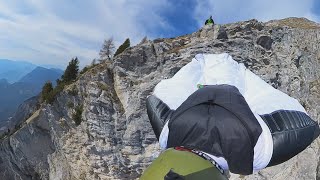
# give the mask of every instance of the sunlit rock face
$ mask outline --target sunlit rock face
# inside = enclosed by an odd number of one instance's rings
[[[14,180],[48,179],[57,180],[90,179],[136,179],[160,152],[156,139],[148,120],[145,104],[146,97],[151,93],[156,84],[163,79],[172,77],[179,69],[192,60],[197,53],[229,53],[236,61],[241,62],[252,71],[274,87],[299,100],[313,119],[320,121],[320,29],[319,25],[304,19],[291,18],[282,20],[262,23],[255,20],[223,25],[205,26],[195,33],[169,39],[156,39],[152,41],[145,41],[131,48],[114,58],[113,62],[105,62],[98,65],[79,77],[77,81],[65,88],[52,105],[43,105],[30,117],[21,117],[19,122],[23,122],[20,128],[10,136],[0,139],[0,178]],[[317,139],[313,144],[296,157],[283,164],[263,170],[252,175],[243,177],[232,174],[230,179],[269,179],[276,180],[303,179],[307,180],[320,178],[319,169],[319,140]],[[72,118],[75,108],[83,104],[82,123],[77,127]]]

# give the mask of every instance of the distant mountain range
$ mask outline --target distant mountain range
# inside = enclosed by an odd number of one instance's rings
[[[55,71],[59,73],[63,73],[64,72],[60,69],[56,67],[60,67],[56,65],[47,65],[49,64],[39,65],[39,66],[28,62],[22,61],[16,61],[5,59],[0,59],[0,79],[5,79],[10,83],[18,82],[20,80],[29,73],[37,68],[49,69],[53,71]]]
[[[10,116],[12,116],[22,102],[30,98],[39,94],[43,86],[46,81],[50,81],[54,84],[56,83],[56,79],[60,78],[63,73],[63,70],[53,68],[49,69],[42,67],[34,65],[30,63],[20,61],[0,60],[0,121],[7,121]]]
[[[28,73],[30,72],[37,67],[37,66],[28,62],[20,61],[15,61],[4,59],[0,59],[0,79],[6,79],[9,83],[13,83],[18,81],[19,80]]]
[[[34,70],[27,74],[18,81],[19,82],[27,83],[35,85],[37,87],[42,87],[45,82],[49,80],[54,84],[56,83],[56,79],[60,78],[60,77],[63,73],[63,71],[59,69],[55,69],[53,68],[49,69],[41,67],[36,67]]]
[[[14,113],[19,105],[25,100],[38,94],[39,92],[39,88],[31,84],[26,83],[22,82],[17,82],[12,84],[6,83],[1,83],[0,86],[0,121],[4,121],[5,120]]]

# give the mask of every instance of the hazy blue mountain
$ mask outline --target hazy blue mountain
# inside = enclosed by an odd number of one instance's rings
[[[31,63],[22,61],[15,61],[4,59],[0,59],[0,79],[8,79],[6,80],[10,83],[18,82],[17,81],[37,67],[37,66]]]
[[[41,67],[37,67],[29,73],[27,74],[18,81],[19,82],[28,83],[41,88],[45,82],[46,82],[49,80],[54,84],[56,83],[56,79],[60,78],[63,73],[63,71],[59,69],[53,69],[55,68],[49,69]]]
[[[50,70],[52,70],[62,75],[64,72],[63,70],[56,68],[50,68]]]
[[[6,120],[0,121],[0,137],[1,135],[2,134],[8,132],[8,129],[12,129],[18,124],[30,117],[32,113],[36,110],[37,106],[39,103],[39,96],[35,96],[31,98],[30,98],[19,105],[16,112],[14,113],[10,119],[9,118]]]
[[[35,96],[36,95],[40,92],[38,88],[34,85],[26,83],[18,82],[17,83],[9,84],[2,84],[0,83],[0,120],[1,121],[7,120],[16,110],[19,105],[24,101],[31,97]]]
[[[61,65],[57,65],[47,64],[41,64],[37,65],[48,69],[65,69],[66,67]]]
[[[50,81],[54,83],[56,82],[56,79],[60,78],[63,73],[63,70],[53,69],[48,69],[41,67],[37,67],[22,77],[19,81],[12,84],[8,83],[5,79],[0,79],[0,121],[7,121],[10,116],[12,116],[22,102],[30,98],[39,94],[43,86],[46,81]]]

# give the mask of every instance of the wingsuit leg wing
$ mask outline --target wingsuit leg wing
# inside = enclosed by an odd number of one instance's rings
[[[280,110],[271,114],[261,115],[262,118],[268,126],[271,132],[272,137],[273,141],[273,153],[272,158],[268,166],[273,166],[284,162],[288,160],[296,155],[305,149],[318,137],[320,132],[318,123],[310,118],[307,114],[298,111]]]
[[[150,95],[147,99],[146,103],[147,107],[147,113],[152,127],[157,139],[159,140],[159,137],[164,126],[167,121],[168,120],[169,120],[174,110],[171,110],[167,104],[166,104],[161,100],[155,96],[154,95]]]

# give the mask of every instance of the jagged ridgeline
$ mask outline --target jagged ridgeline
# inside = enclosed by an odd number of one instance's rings
[[[314,120],[320,121],[320,25],[305,19],[291,18],[282,20],[263,23],[254,20],[210,27],[205,27],[194,33],[178,37],[167,39],[146,40],[135,46],[126,49],[110,61],[103,61],[81,73],[74,82],[65,85],[63,89],[56,95],[52,103],[42,104],[40,108],[35,108],[31,117],[24,119],[24,123],[15,133],[0,140],[0,179],[59,179],[63,180],[80,179],[136,179],[160,152],[157,141],[147,117],[145,102],[146,98],[160,80],[171,77],[198,53],[229,53],[236,61],[241,62],[252,71],[274,87],[286,93],[300,101]],[[231,174],[231,179],[315,179],[320,178],[319,152],[319,140],[316,140],[312,145],[296,157],[285,163],[245,177],[239,177]],[[26,105],[26,111],[33,108]]]

